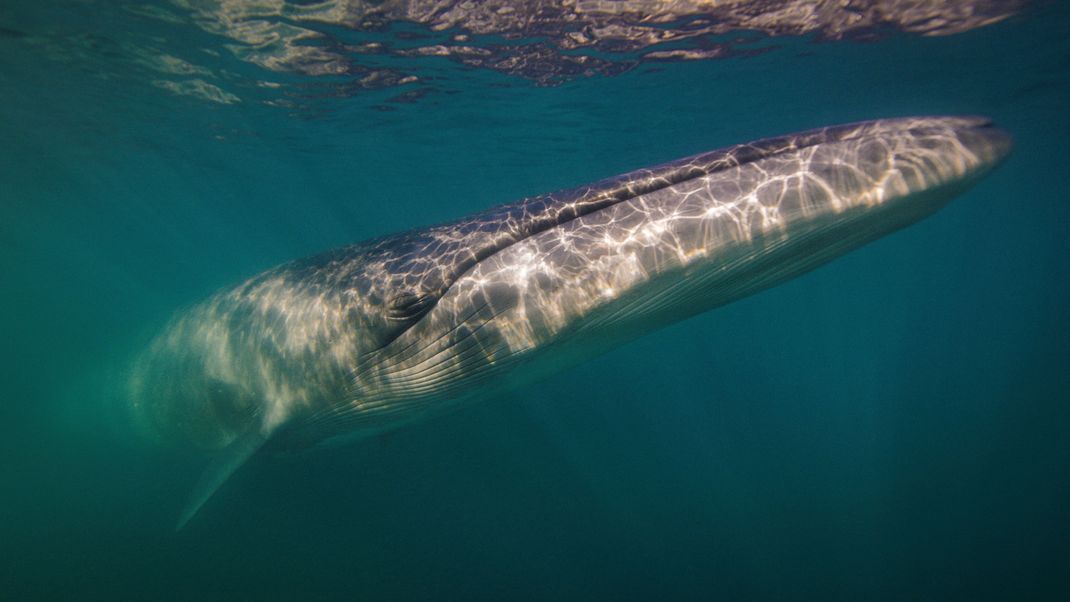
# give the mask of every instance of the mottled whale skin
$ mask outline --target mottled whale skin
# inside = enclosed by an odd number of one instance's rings
[[[705,153],[560,192],[528,198],[449,223],[367,241],[282,265],[239,284],[176,316],[137,362],[130,380],[131,406],[139,425],[160,439],[218,451],[179,522],[184,524],[231,472],[264,444],[277,449],[298,448],[375,433],[464,404],[500,397],[505,391],[542,378],[654,329],[755,293],[810,270],[842,254],[932,214],[995,167],[1011,150],[1011,137],[981,117],[918,117],[860,122],[771,138]]]

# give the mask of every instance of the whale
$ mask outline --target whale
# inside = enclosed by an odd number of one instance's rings
[[[128,376],[128,408],[138,430],[159,442],[206,451],[211,460],[177,521],[180,529],[243,462],[259,452],[286,452],[349,442],[471,404],[495,400],[649,332],[782,283],[930,215],[973,186],[1009,155],[1012,137],[983,116],[924,116],[883,119],[832,126],[729,146],[562,191],[525,198],[446,223],[377,238],[286,263],[219,292],[175,315],[135,360]]]

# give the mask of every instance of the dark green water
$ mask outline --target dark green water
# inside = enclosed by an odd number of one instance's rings
[[[893,35],[874,43],[755,38],[775,50],[749,58],[645,65],[618,76],[579,79],[551,88],[430,58],[420,66],[426,92],[412,102],[391,102],[397,90],[337,91],[292,75],[271,74],[289,93],[249,83],[269,76],[230,56],[214,35],[82,4],[0,8],[0,365],[0,599],[1032,599],[1070,596],[1070,313],[1070,116],[1070,10],[1045,3],[1001,23],[945,38]],[[346,448],[297,457],[259,458],[238,473],[183,532],[172,526],[204,460],[146,445],[124,430],[122,370],[174,311],[279,262],[365,238],[460,216],[504,201],[577,184],[719,146],[843,121],[928,113],[983,113],[1014,134],[1017,149],[1005,165],[945,211],[795,281],[641,339],[534,388]],[[215,102],[161,89],[123,46],[135,38],[200,55],[239,102]],[[297,108],[264,103],[288,98]]]

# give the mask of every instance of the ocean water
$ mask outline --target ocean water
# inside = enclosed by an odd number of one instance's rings
[[[1070,28],[1066,3],[1017,4],[1005,18],[932,36],[887,24],[852,35],[742,28],[677,42],[667,48],[726,48],[706,60],[656,60],[635,47],[595,49],[598,69],[576,69],[574,49],[518,69],[402,50],[462,42],[512,53],[532,40],[512,34],[467,37],[464,22],[444,28],[395,20],[366,27],[297,18],[316,3],[13,1],[0,3],[0,371],[0,599],[35,599],[432,599],[1065,599],[1070,593],[1070,193]],[[123,413],[125,369],[172,314],[223,287],[289,259],[737,142],[858,119],[944,113],[985,114],[1014,135],[1017,148],[1002,167],[937,215],[777,288],[657,332],[515,394],[342,448],[292,456],[254,458],[178,533],[172,528],[206,457],[149,444],[131,433]]]

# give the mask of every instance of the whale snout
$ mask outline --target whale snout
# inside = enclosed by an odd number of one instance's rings
[[[981,168],[986,171],[996,167],[1010,154],[1014,144],[1011,134],[995,125],[990,119],[981,117],[975,125],[959,129],[958,137],[963,146],[977,157]]]
[[[826,172],[841,172],[834,176],[827,173],[822,174],[828,181],[849,182],[855,177],[854,169],[860,170],[858,184],[862,189],[871,188],[876,195],[857,195],[852,187],[843,185],[834,188],[848,207],[885,205],[901,206],[905,203],[917,208],[919,204],[934,210],[972,186],[999,165],[1011,153],[1013,140],[1010,134],[998,127],[988,117],[919,117],[872,122],[869,133],[854,140],[849,139],[823,150],[818,148],[816,154],[840,155],[841,160],[822,170]]]

